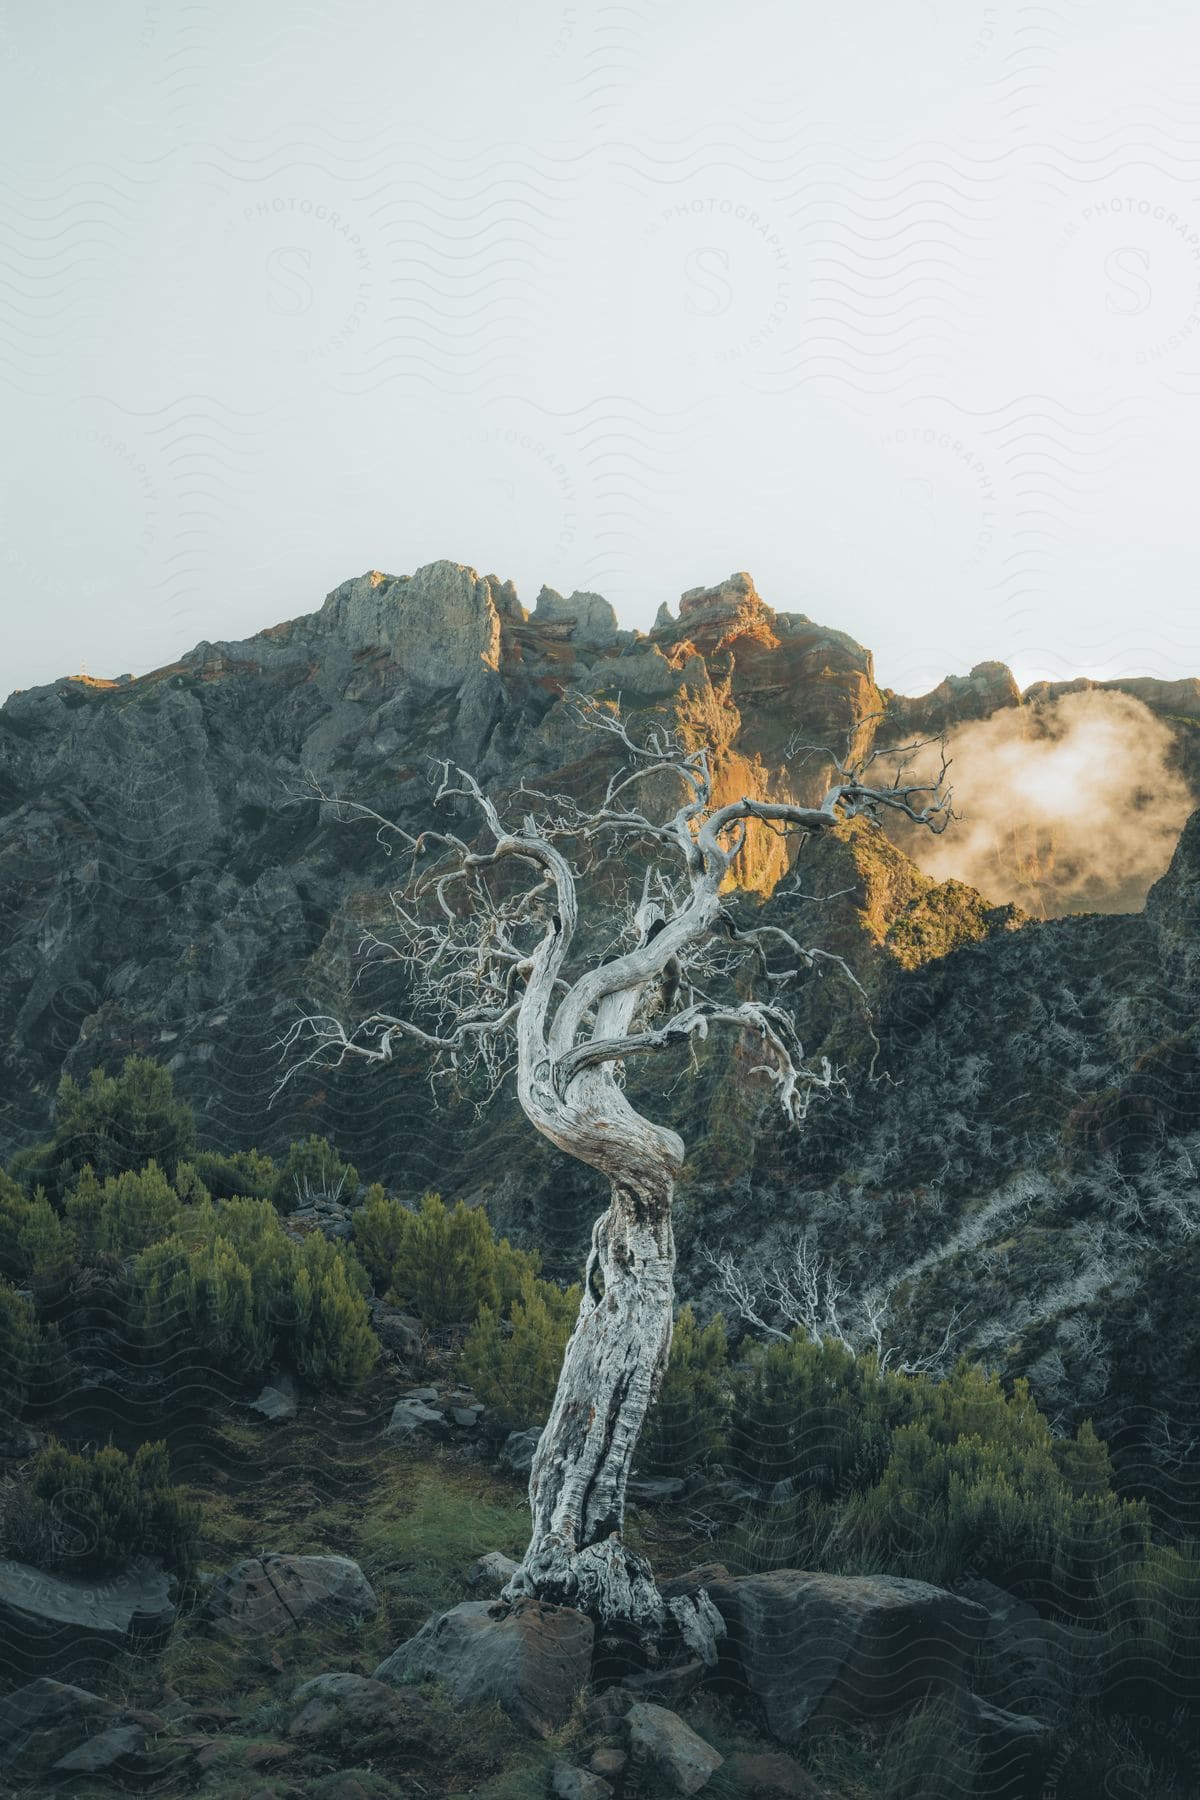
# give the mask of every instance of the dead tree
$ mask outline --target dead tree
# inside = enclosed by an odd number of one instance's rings
[[[576,701],[578,721],[610,739],[622,762],[595,806],[523,789],[539,810],[511,828],[468,772],[444,764],[435,800],[477,810],[484,834],[476,846],[446,830],[413,836],[368,809],[322,793],[341,817],[373,818],[385,847],[400,841],[412,861],[390,940],[366,939],[368,947],[402,963],[409,977],[412,1017],[374,1013],[348,1032],[337,1018],[308,1014],[293,1025],[284,1046],[316,1039],[304,1062],[330,1067],[353,1057],[387,1063],[405,1041],[424,1046],[440,1070],[481,1073],[493,1089],[515,1064],[518,1099],[536,1131],[607,1178],[611,1200],[593,1227],[580,1308],[529,1480],[532,1538],[504,1596],[537,1595],[653,1639],[673,1615],[689,1644],[709,1655],[716,1616],[708,1602],[662,1601],[648,1563],[623,1544],[626,1481],[643,1421],[668,1362],[673,1314],[672,1194],[685,1149],[678,1134],[635,1111],[624,1091],[624,1068],[634,1058],[668,1054],[725,1026],[755,1046],[754,1075],[771,1084],[787,1118],[798,1126],[814,1096],[840,1083],[827,1059],[810,1067],[780,990],[799,972],[840,960],[803,947],[779,926],[739,927],[726,892],[752,823],[802,839],[860,815],[878,824],[888,808],[938,831],[953,817],[943,782],[905,783],[905,760],[915,745],[897,751],[893,783],[874,786],[867,776],[880,751],[853,762],[828,753],[834,777],[819,806],[746,798],[715,806],[709,755],[656,726],[636,742],[619,713],[592,701]],[[627,861],[636,847],[647,867],[628,893],[623,940],[601,961],[578,954],[579,877],[591,859],[616,844]],[[639,802],[648,782],[674,796],[659,816]],[[754,979],[734,984],[738,967]]]

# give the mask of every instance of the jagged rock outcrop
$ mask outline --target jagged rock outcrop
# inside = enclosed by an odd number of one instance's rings
[[[717,794],[817,796],[827,770],[796,746],[888,743],[1024,703],[1004,665],[987,663],[914,701],[879,691],[870,652],[847,635],[766,603],[744,571],[662,608],[651,634],[620,631],[601,596],[543,591],[531,614],[500,578],[442,561],[400,578],[373,571],[339,585],[320,608],[237,643],[207,643],[136,681],[63,680],[11,697],[0,712],[0,1159],[46,1135],[57,1080],[138,1051],[163,1060],[196,1110],[205,1147],[283,1149],[292,1138],[323,1131],[364,1171],[413,1198],[430,1185],[485,1202],[500,1229],[543,1248],[550,1270],[574,1278],[596,1197],[589,1178],[535,1137],[507,1093],[477,1116],[469,1093],[433,1108],[417,1052],[387,1070],[299,1076],[271,1109],[282,1035],[300,1009],[323,1004],[349,1017],[401,994],[384,966],[353,987],[363,929],[387,930],[395,872],[368,822],[345,826],[303,790],[305,773],[416,831],[435,821],[429,770],[438,758],[461,760],[522,811],[518,784],[587,795],[612,772],[605,748],[580,731],[563,696],[579,688],[713,746]],[[793,846],[762,829],[748,843],[736,905],[844,957],[863,993],[830,966],[787,989],[806,1048],[845,1067],[849,1097],[815,1109],[800,1139],[780,1129],[739,1045],[700,1046],[693,1072],[634,1070],[630,1082],[690,1148],[677,1232],[683,1292],[710,1304],[700,1246],[778,1249],[804,1228],[854,1281],[897,1281],[896,1329],[924,1342],[970,1289],[960,1342],[1009,1369],[1037,1368],[1043,1398],[1064,1405],[1076,1360],[1086,1362],[1094,1411],[1119,1389],[1122,1346],[1152,1340],[1157,1308],[1184,1291],[1192,1112],[1155,1101],[1166,1073],[1189,1070],[1200,991],[1196,820],[1143,913],[1029,923],[958,881],[931,882],[894,840],[855,826],[810,844],[792,882]],[[1183,766],[1200,778],[1194,683],[1105,683],[1139,695],[1176,734]],[[1145,1217],[1135,1234],[1121,1225],[1096,1163],[1115,1155]],[[602,906],[582,950],[608,948]]]

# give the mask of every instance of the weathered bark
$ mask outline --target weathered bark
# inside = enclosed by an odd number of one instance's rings
[[[649,1564],[624,1544],[625,1493],[633,1456],[647,1412],[667,1368],[672,1335],[675,1252],[671,1214],[672,1180],[666,1175],[659,1183],[613,1180],[610,1207],[595,1223],[578,1320],[566,1350],[553,1407],[534,1456],[529,1489],[533,1531],[522,1563],[503,1591],[505,1600],[529,1593],[549,1602],[574,1606],[603,1624],[615,1624],[652,1643],[673,1623],[688,1650],[712,1664],[724,1625],[706,1594],[663,1602]]]
[[[602,1621],[621,1619],[641,1628],[657,1628],[664,1610],[647,1565],[623,1546],[625,1491],[632,1458],[646,1414],[667,1365],[672,1332],[674,1252],[670,1180],[656,1187],[614,1180],[610,1206],[595,1224],[578,1320],[566,1350],[556,1396],[533,1463],[529,1490],[533,1527],[523,1565],[509,1585],[510,1593],[535,1592],[542,1598],[576,1606]]]

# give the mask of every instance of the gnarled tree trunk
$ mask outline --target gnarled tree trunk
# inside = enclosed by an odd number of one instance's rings
[[[523,1564],[507,1590],[576,1606],[603,1622],[620,1620],[653,1634],[664,1622],[664,1607],[647,1563],[623,1545],[626,1482],[645,1416],[667,1366],[672,1332],[675,1251],[671,1218],[672,1179],[665,1175],[660,1182],[613,1180],[610,1207],[595,1223],[579,1316],[566,1350],[556,1396],[534,1458],[529,1489],[533,1528]]]

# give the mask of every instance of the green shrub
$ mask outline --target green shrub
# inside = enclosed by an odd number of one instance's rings
[[[397,1200],[388,1199],[382,1186],[376,1182],[370,1186],[361,1206],[355,1210],[352,1219],[354,1245],[379,1294],[384,1295],[393,1290],[413,1214]]]
[[[175,1235],[146,1249],[133,1267],[129,1313],[152,1360],[193,1350],[216,1365],[257,1375],[279,1360],[310,1380],[349,1387],[361,1380],[378,1356],[378,1342],[369,1326],[366,1273],[345,1251],[314,1232],[300,1246],[288,1237],[271,1202],[241,1198],[217,1207],[206,1201],[188,1211]]]
[[[143,1169],[109,1177],[101,1182],[90,1167],[85,1167],[66,1198],[64,1211],[84,1260],[102,1252],[124,1258],[167,1236],[174,1226],[180,1209],[180,1196],[153,1159]],[[208,1197],[188,1164],[181,1164],[186,1189],[197,1201]]]
[[[426,1324],[436,1327],[476,1320],[483,1305],[505,1314],[521,1293],[526,1275],[537,1277],[541,1256],[516,1249],[505,1239],[496,1242],[486,1212],[461,1201],[449,1209],[437,1194],[427,1193],[418,1212],[385,1197],[382,1187],[374,1185],[353,1218],[354,1243],[379,1292],[412,1306]]]
[[[275,1204],[285,1211],[293,1210],[313,1195],[341,1196],[348,1202],[353,1196],[358,1185],[358,1172],[352,1164],[341,1158],[338,1152],[324,1137],[312,1133],[306,1140],[291,1143],[286,1159],[276,1172],[269,1193]]]
[[[31,1199],[14,1185],[9,1192],[0,1192],[0,1273],[41,1290],[53,1286],[69,1275],[75,1263],[76,1247],[73,1232],[65,1226],[46,1196],[44,1189],[38,1188]]]
[[[556,1390],[566,1345],[578,1315],[581,1293],[579,1285],[564,1290],[525,1271],[518,1296],[512,1303],[507,1331],[497,1308],[484,1303],[465,1341],[460,1366],[463,1378],[489,1409],[496,1423],[510,1430],[545,1420]]]
[[[171,1073],[147,1057],[129,1056],[120,1075],[111,1078],[98,1069],[92,1070],[87,1087],[82,1089],[69,1075],[63,1075],[58,1088],[53,1137],[48,1143],[21,1153],[13,1160],[12,1173],[31,1190],[41,1183],[54,1201],[62,1198],[88,1164],[99,1180],[142,1168],[153,1159],[168,1171],[192,1154],[195,1144],[195,1122],[190,1107],[175,1096]]]
[[[170,1483],[167,1450],[164,1442],[142,1444],[131,1459],[112,1445],[88,1454],[75,1454],[53,1442],[32,1461],[6,1511],[6,1534],[17,1554],[43,1568],[77,1574],[100,1573],[122,1565],[139,1556],[152,1556],[184,1577],[193,1573],[199,1514]]]
[[[728,1347],[723,1317],[718,1316],[705,1328],[697,1326],[691,1307],[684,1306],[675,1320],[668,1368],[640,1438],[637,1453],[639,1467],[658,1475],[678,1475],[723,1452],[728,1414]]]
[[[1007,1393],[999,1380],[963,1362],[944,1380],[881,1371],[872,1358],[855,1359],[830,1342],[818,1347],[798,1338],[751,1352],[749,1369],[734,1381],[734,1445],[740,1468],[757,1482],[789,1480],[790,1499],[751,1520],[730,1553],[753,1566],[814,1566],[841,1573],[863,1573],[884,1568],[945,1586],[969,1570],[1068,1617],[1096,1623],[1105,1614],[1105,1594],[1120,1571],[1141,1565],[1150,1549],[1148,1509],[1116,1497],[1108,1452],[1086,1423],[1073,1439],[1055,1439],[1021,1379]]]
[[[301,1249],[293,1284],[295,1319],[283,1348],[298,1374],[317,1384],[327,1382],[342,1389],[357,1385],[374,1365],[379,1353],[379,1343],[371,1329],[365,1300],[345,1256],[319,1234],[312,1234]]]
[[[36,1373],[40,1338],[37,1320],[31,1305],[7,1280],[0,1277],[0,1389],[5,1397],[5,1402],[15,1415],[20,1412]]]
[[[917,1402],[917,1386],[910,1378],[880,1372],[872,1357],[857,1358],[831,1339],[814,1346],[802,1334],[787,1341],[751,1347],[747,1369],[735,1379],[730,1451],[732,1464],[748,1481],[765,1486],[784,1480],[819,1497],[831,1498],[848,1483],[861,1489],[879,1477],[886,1463],[893,1429],[910,1415]]]
[[[271,1198],[279,1173],[271,1156],[253,1149],[225,1154],[205,1151],[197,1153],[192,1160],[197,1175],[213,1198],[223,1200],[239,1197]]]

